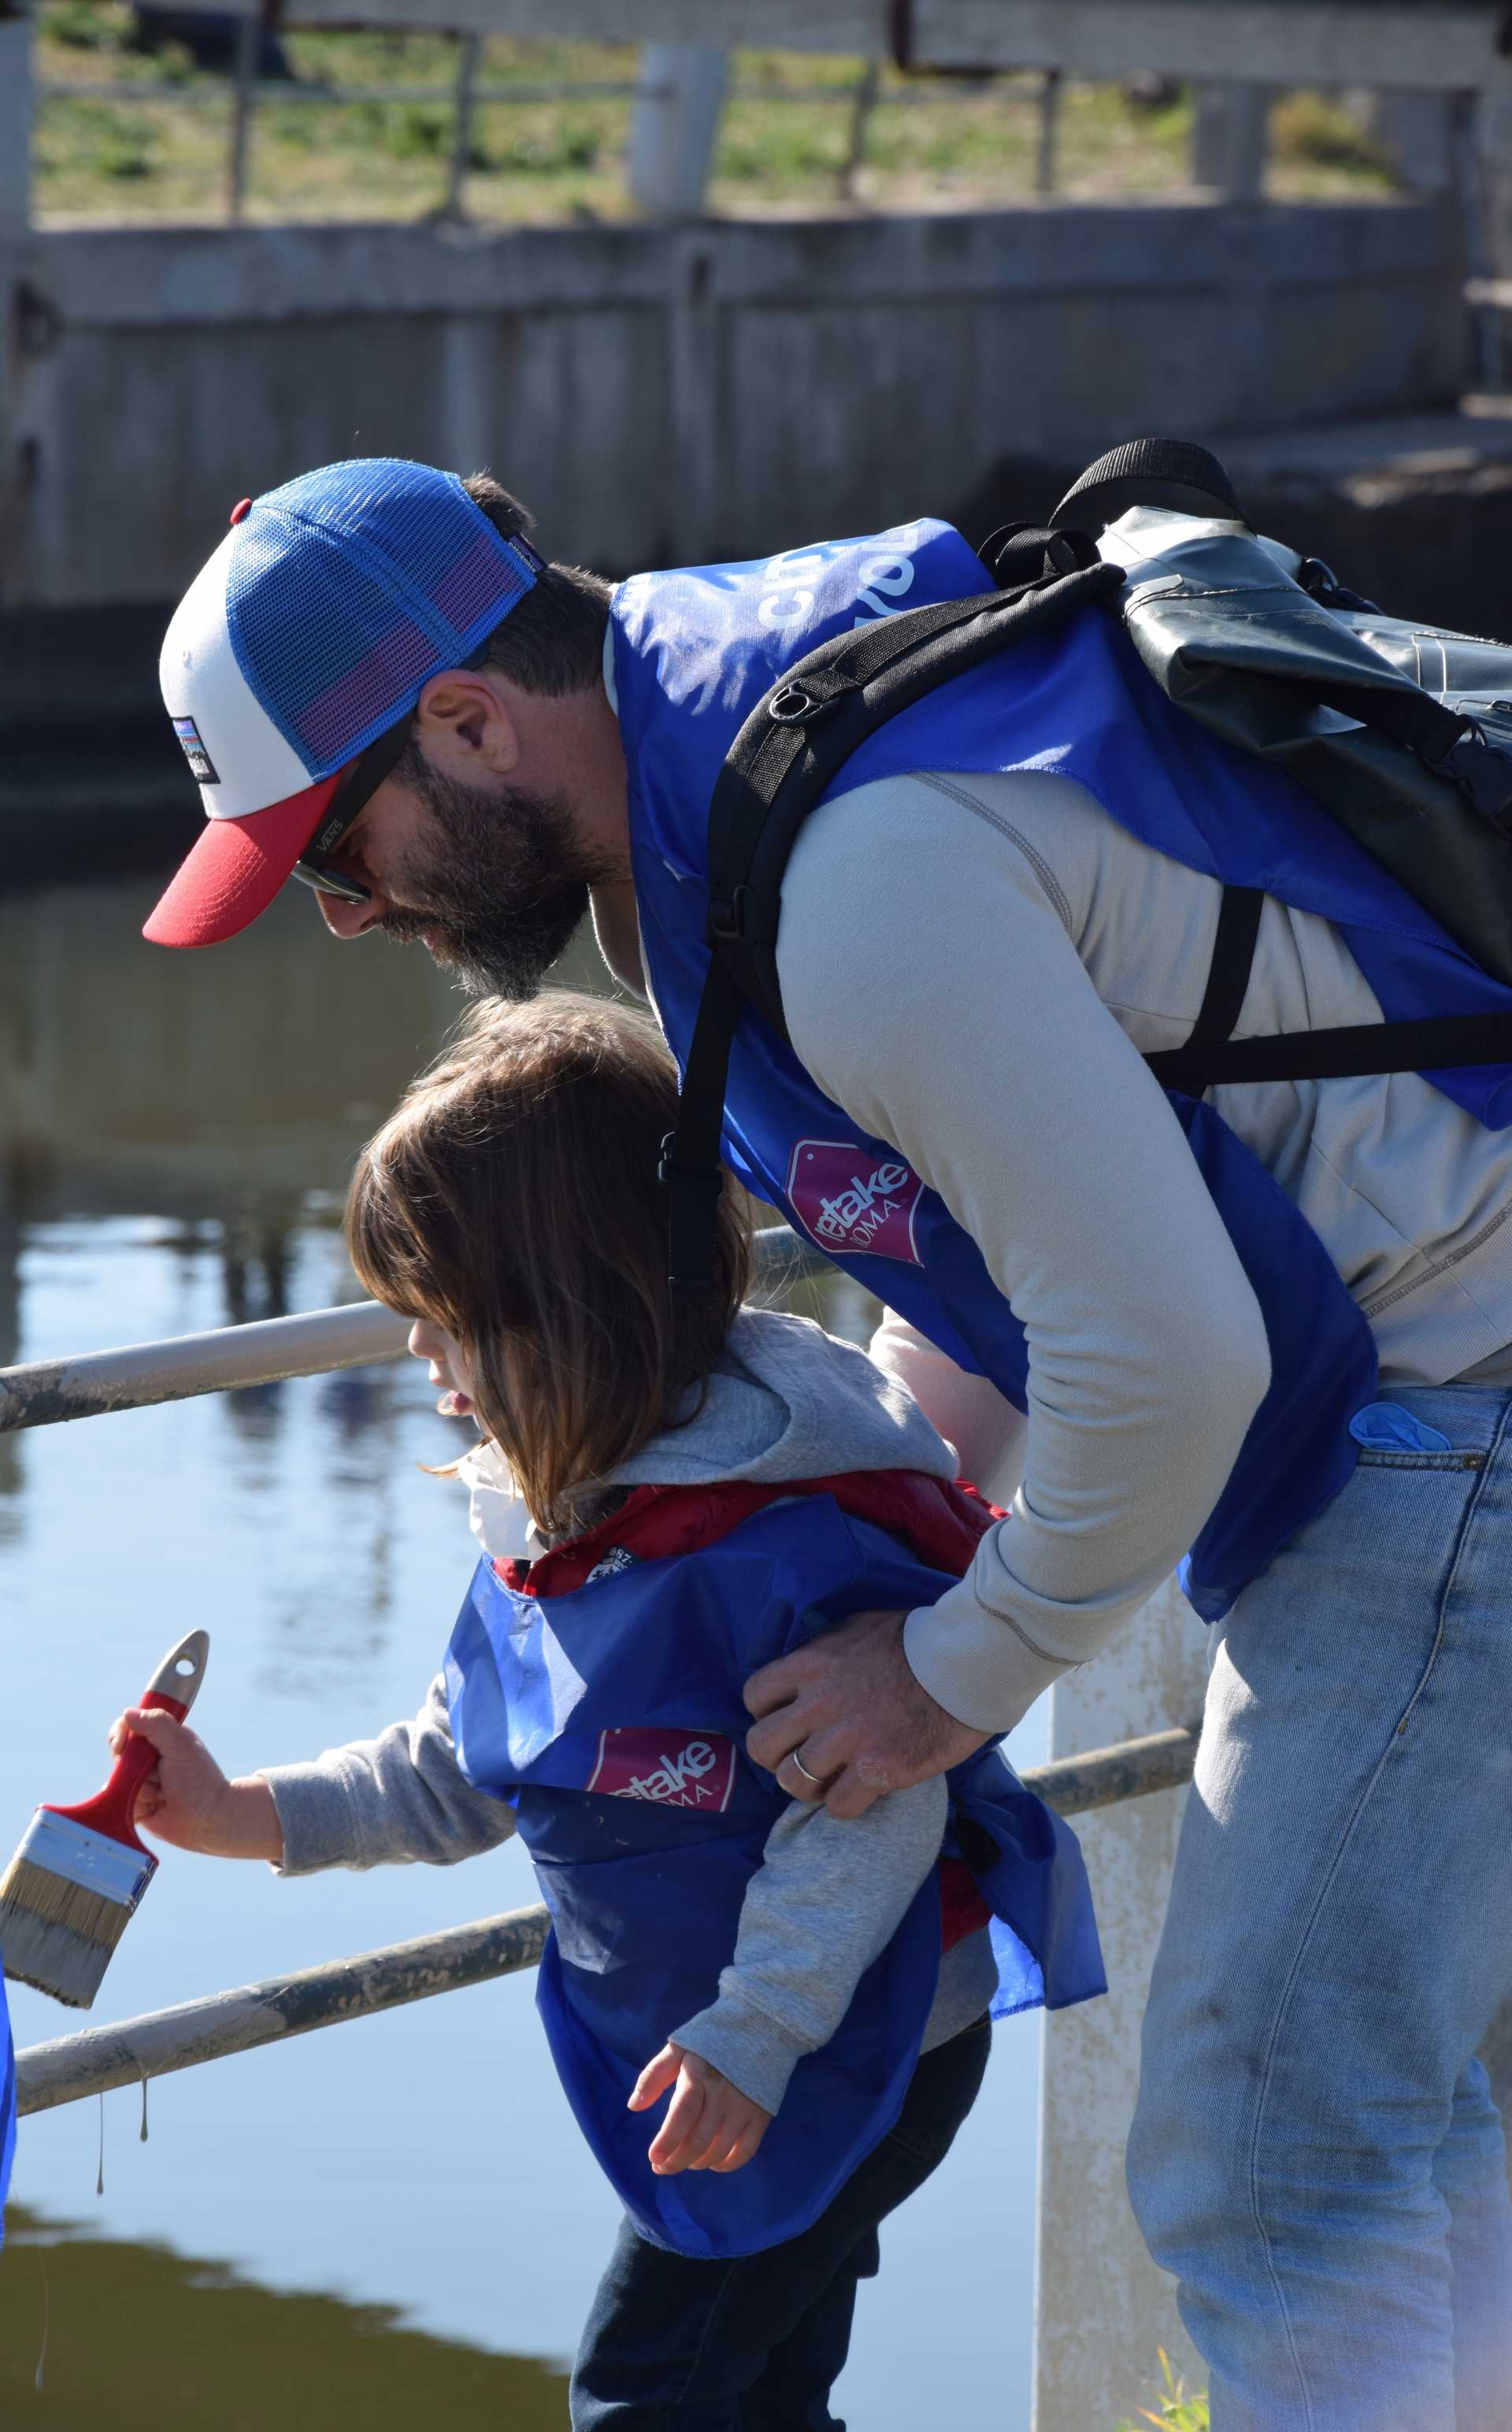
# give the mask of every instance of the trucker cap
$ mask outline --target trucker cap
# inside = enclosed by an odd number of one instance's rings
[[[143,936],[162,945],[204,946],[236,935],[267,907],[315,835],[347,764],[412,709],[429,678],[470,658],[536,582],[543,561],[525,539],[502,537],[453,474],[407,461],[372,457],[322,467],[232,509],[231,529],[179,603],[164,638],[159,674],[166,708],[199,787],[209,825],[144,925]]]

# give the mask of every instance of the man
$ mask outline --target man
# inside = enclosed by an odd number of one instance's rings
[[[841,1816],[959,1761],[1108,1640],[1190,1547],[1198,1610],[1220,1621],[1201,1763],[1147,2020],[1145,2081],[1130,2162],[1135,2208],[1210,2367],[1217,2432],[1346,2432],[1512,2421],[1512,2234],[1500,2127],[1473,2051],[1512,1978],[1506,1587],[1512,1545],[1512,1146],[1463,1076],[1403,1076],[1166,1095],[1142,1056],[1186,1041],[1203,1004],[1226,883],[1250,890],[1259,926],[1238,1035],[1379,1022],[1411,954],[1448,972],[1454,950],[1360,854],[1342,881],[1314,864],[1318,817],[1286,782],[1205,740],[1132,666],[1110,621],[1089,613],[904,712],[848,762],[798,842],[784,880],[778,961],[789,1041],[748,1017],[731,1068],[727,1144],[734,1167],[890,1304],[875,1354],[910,1384],[980,1484],[1013,1505],[966,1580],[927,1612],[864,1616],[751,1682],[751,1756]],[[769,684],[817,641],[900,607],[983,587],[972,552],[937,524],[619,586],[537,559],[520,508],[495,484],[380,461],[328,468],[240,507],[164,642],[162,685],[211,821],[146,927],[163,944],[208,944],[246,925],[293,872],[311,883],[334,935],[418,938],[472,988],[535,988],[586,910],[613,974],[649,995],[680,1055],[705,967],[707,798],[733,732]]]

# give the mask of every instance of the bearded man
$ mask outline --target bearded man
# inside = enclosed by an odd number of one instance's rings
[[[1502,2134],[1474,2050],[1512,1981],[1512,1132],[1443,1074],[1166,1091],[1144,1060],[1192,1038],[1239,898],[1253,955],[1228,1022],[1239,1038],[1380,1022],[1408,955],[1447,975],[1451,942],[1336,839],[1322,868],[1319,815],[1291,783],[1184,723],[1094,607],[909,707],[847,762],[802,830],[784,874],[777,956],[787,1038],[747,1013],[731,1062],[725,1146],[735,1170],[889,1305],[873,1354],[909,1385],[978,1482],[1012,1507],[962,1582],[928,1610],[860,1616],[751,1682],[751,1758],[842,1816],[960,1761],[1102,1647],[1189,1550],[1192,1600],[1217,1626],[1205,1732],[1150,2005],[1130,2187],[1211,2373],[1214,2432],[1439,2432],[1504,2420],[1512,2388],[1512,2233]],[[334,936],[418,939],[469,988],[528,994],[589,912],[610,971],[649,998],[681,1058],[708,959],[707,802],[735,732],[767,689],[816,644],[899,608],[980,593],[982,563],[941,524],[610,585],[535,554],[524,511],[494,481],[378,459],[326,468],[242,505],[169,628],[161,681],[210,821],[145,930],[164,945],[208,945],[252,921],[292,874],[309,882]]]

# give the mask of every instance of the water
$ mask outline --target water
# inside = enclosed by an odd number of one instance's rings
[[[143,2146],[136,2088],[106,2097],[103,2195],[95,2197],[99,2104],[78,2103],[22,2124],[10,2245],[0,2258],[0,2395],[19,2422],[274,2432],[296,2393],[310,2421],[358,2410],[379,2432],[431,2417],[564,2424],[563,2372],[616,2220],[547,2066],[528,1977],[452,1995],[159,2081]],[[350,1156],[458,1009],[419,950],[332,946],[293,901],[213,955],[162,954],[136,937],[152,885],[126,881],[0,903],[0,1363],[171,1334],[353,1296],[335,1225]],[[460,1448],[416,1363],[407,1362],[0,1438],[0,1861],[17,1844],[36,1800],[83,1797],[104,1777],[106,1727],[183,1630],[207,1626],[213,1647],[195,1722],[228,1772],[314,1753],[418,1708],[472,1568],[461,1494],[420,1471]],[[1037,2027],[1004,2025],[983,2099],[950,2162],[885,2233],[882,2279],[864,2288],[842,2403],[856,2432],[976,2419],[1016,2432],[1028,2420]],[[338,1872],[299,1882],[170,1849],[90,2014],[99,2023],[525,1902],[535,1894],[524,1856],[509,1848],[462,1867]],[[82,2021],[24,1987],[10,1988],[18,2044],[49,2038]],[[43,2265],[51,2320],[44,2388],[32,2388],[44,2322]],[[173,2361],[160,2379],[140,2367],[166,2340]]]

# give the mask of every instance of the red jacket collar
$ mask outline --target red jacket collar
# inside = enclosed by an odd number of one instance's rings
[[[594,1570],[613,1551],[638,1561],[673,1558],[710,1545],[774,1501],[827,1493],[850,1515],[871,1522],[902,1539],[920,1562],[960,1577],[968,1569],[981,1538],[1001,1514],[964,1480],[953,1484],[922,1473],[899,1470],[853,1473],[763,1485],[735,1481],[686,1487],[649,1485],[635,1488],[614,1512],[585,1533],[558,1545],[530,1563],[512,1558],[498,1558],[493,1567],[509,1589],[539,1597],[571,1592],[586,1583]]]

